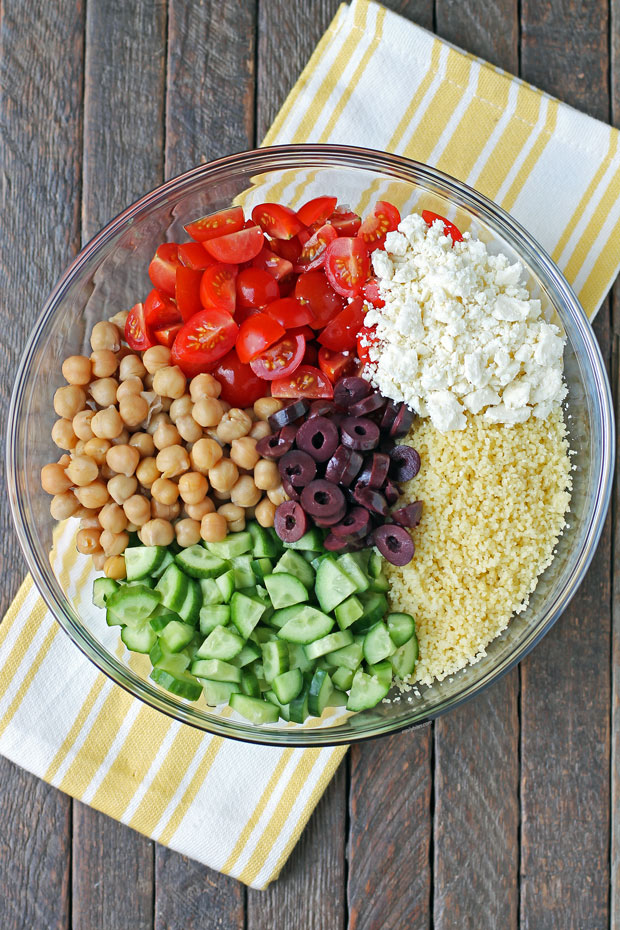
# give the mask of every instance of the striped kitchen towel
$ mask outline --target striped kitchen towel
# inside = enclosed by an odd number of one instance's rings
[[[620,156],[617,131],[581,114],[502,71],[464,53],[377,4],[358,0],[342,6],[268,133],[265,143],[321,142],[355,144],[391,151],[429,163],[470,183],[510,211],[552,254],[576,289],[588,313],[593,315],[611,286],[620,262]],[[0,752],[50,783],[162,843],[259,889],[276,878],[344,753],[344,748],[276,749],[226,741],[175,722],[138,702],[99,673],[67,638],[48,613],[31,580],[26,579],[0,629]],[[86,588],[90,566],[76,554],[68,533],[58,542],[59,571],[74,584]]]

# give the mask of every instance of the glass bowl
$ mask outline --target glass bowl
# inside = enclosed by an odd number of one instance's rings
[[[218,735],[261,743],[294,746],[344,744],[424,724],[481,691],[522,659],[560,616],[583,579],[598,542],[610,498],[614,444],[612,400],[601,354],[590,326],[570,286],[544,250],[510,216],[474,190],[436,170],[404,158],[364,149],[338,146],[306,145],[277,147],[236,154],[196,168],[156,189],[120,214],[83,249],[58,282],[34,328],[16,377],[7,432],[8,485],[14,520],[30,571],[49,609],[79,648],[109,677],[139,699],[179,720]],[[565,370],[568,385],[567,420],[575,470],[569,526],[560,539],[554,561],[541,578],[527,608],[488,649],[485,658],[444,681],[367,712],[317,721],[310,728],[281,723],[257,728],[242,719],[173,697],[148,679],[148,658],[128,653],[120,643],[117,628],[107,628],[103,612],[90,605],[92,576],[84,558],[70,574],[51,564],[54,523],[49,512],[49,497],[40,488],[38,475],[42,465],[58,456],[49,435],[55,417],[51,397],[62,381],[61,364],[66,356],[85,350],[92,324],[132,305],[150,290],[146,270],[157,243],[184,237],[183,223],[236,202],[247,207],[271,199],[296,207],[313,195],[331,193],[361,213],[376,199],[392,200],[403,213],[426,208],[444,215],[524,265],[532,292],[541,298],[548,316],[558,318],[566,333]]]

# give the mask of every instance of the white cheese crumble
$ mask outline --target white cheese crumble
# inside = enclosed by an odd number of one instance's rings
[[[375,250],[371,258],[385,308],[369,308],[364,321],[367,327],[375,326],[379,343],[369,347],[374,383],[384,395],[408,404],[443,432],[465,429],[467,412],[482,414],[489,423],[515,424],[525,422],[532,415],[543,420],[568,393],[563,380],[563,350],[565,341],[559,328],[544,319],[540,301],[532,298],[522,282],[523,267],[519,262],[511,263],[504,254],[490,255],[484,243],[465,233],[463,241],[455,242],[443,233],[443,224],[437,220],[430,229],[418,213],[404,217],[397,230],[386,235],[385,250]]]

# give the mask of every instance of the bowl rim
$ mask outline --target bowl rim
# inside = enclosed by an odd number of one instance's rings
[[[611,390],[600,348],[590,324],[570,284],[548,254],[528,232],[502,208],[465,183],[437,169],[405,157],[362,147],[326,144],[292,144],[258,148],[232,154],[195,167],[157,186],[119,213],[82,247],[57,281],[34,324],[18,365],[9,410],[6,444],[7,481],[11,510],[19,542],[37,589],[57,622],[92,663],[116,684],[149,707],[209,734],[261,745],[309,747],[345,745],[428,725],[431,721],[476,696],[508,672],[527,655],[557,621],[580,586],[596,550],[602,532],[611,497],[615,451],[615,425]],[[43,561],[39,559],[20,509],[17,481],[16,448],[17,416],[24,398],[25,378],[41,333],[62,300],[65,291],[87,260],[138,214],[159,200],[184,189],[189,182],[215,178],[221,172],[236,168],[259,173],[261,169],[325,167],[327,157],[335,165],[380,171],[411,182],[421,181],[454,196],[475,215],[480,214],[506,240],[514,245],[552,289],[577,326],[586,346],[589,363],[595,374],[597,399],[602,415],[603,452],[598,469],[598,486],[581,552],[572,574],[552,602],[543,625],[525,636],[518,651],[472,684],[466,685],[421,719],[371,724],[358,733],[338,733],[338,728],[284,728],[274,731],[202,713],[199,718],[191,704],[180,704],[139,677],[102,648],[85,627],[79,627],[46,581]]]

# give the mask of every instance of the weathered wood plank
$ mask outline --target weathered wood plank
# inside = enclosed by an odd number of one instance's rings
[[[162,846],[157,846],[156,865],[156,892],[154,930],[226,930],[241,930],[244,925],[244,898],[243,887],[237,882],[203,866]]]
[[[436,0],[436,30],[439,35],[463,49],[516,74],[518,67],[518,48],[519,38],[518,5],[517,0],[498,0],[484,5],[484,13],[477,0],[468,0],[464,2],[457,0]]]

